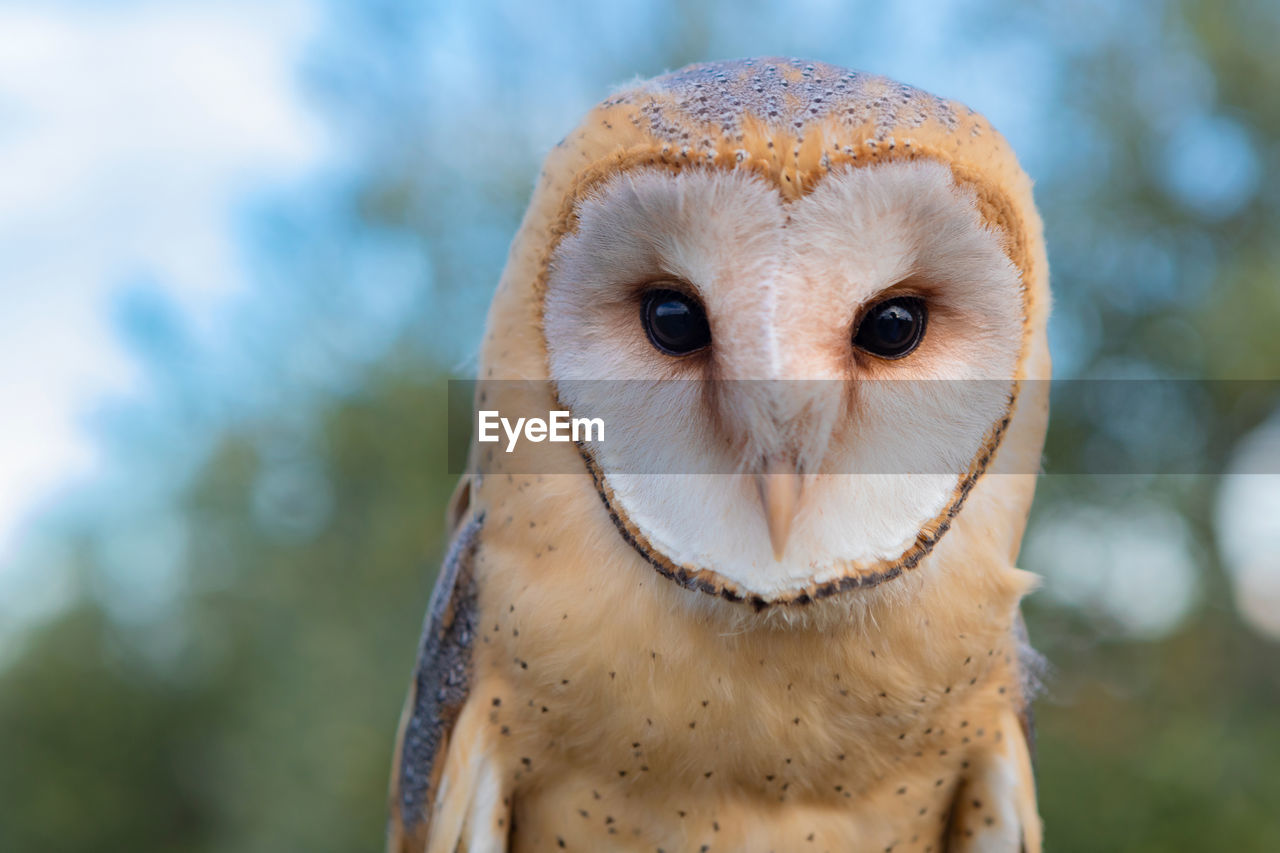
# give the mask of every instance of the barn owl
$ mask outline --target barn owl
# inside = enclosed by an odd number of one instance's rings
[[[388,846],[391,851],[1039,851],[1020,601],[1034,578],[1015,567],[1047,423],[1047,260],[1029,182],[1004,139],[975,111],[900,83],[815,62],[768,58],[696,65],[623,89],[597,106],[549,155],[492,304],[480,360],[478,407],[592,413],[608,427],[604,442],[475,444],[449,511],[452,540],[431,602],[395,751]]]

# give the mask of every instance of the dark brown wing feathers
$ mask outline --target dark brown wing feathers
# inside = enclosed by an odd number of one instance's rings
[[[407,714],[400,741],[392,806],[393,836],[425,839],[427,811],[434,797],[449,734],[469,693],[472,643],[476,634],[477,607],[473,563],[483,521],[483,516],[472,519],[455,536],[433,591],[420,642]]]

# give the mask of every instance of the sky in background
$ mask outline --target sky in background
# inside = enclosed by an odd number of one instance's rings
[[[195,324],[211,322],[215,305],[253,280],[235,241],[235,217],[246,199],[275,184],[297,181],[321,168],[331,156],[331,139],[302,94],[296,71],[315,24],[315,9],[302,3],[0,4],[0,296],[0,339],[5,342],[0,368],[6,415],[0,422],[0,558],[13,546],[20,520],[62,485],[94,470],[97,449],[84,424],[87,413],[107,395],[145,392],[112,324],[113,303],[123,289],[141,279],[156,281]]]

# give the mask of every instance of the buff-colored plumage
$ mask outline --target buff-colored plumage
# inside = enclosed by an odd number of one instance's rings
[[[1025,383],[940,513],[893,560],[836,563],[841,576],[765,597],[726,577],[647,547],[644,528],[613,497],[608,476],[573,444],[537,445],[537,467],[478,445],[452,510],[456,538],[428,621],[393,771],[390,850],[904,851],[1039,850],[1041,833],[1031,772],[1018,603],[1032,579],[1015,566],[1048,412],[1038,383]],[[583,201],[620,174],[744,171],[765,181],[788,205],[802,200],[835,173],[918,159],[944,165],[1017,270],[1020,306],[1015,375],[1018,380],[1047,379],[1048,266],[1029,182],[1004,140],[977,113],[897,83],[815,63],[764,59],[697,66],[627,89],[599,105],[549,156],[492,306],[481,359],[481,379],[550,380],[545,304],[556,249],[577,231]],[[530,410],[555,408],[551,385],[525,385]]]

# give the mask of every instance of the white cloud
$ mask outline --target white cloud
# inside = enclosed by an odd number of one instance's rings
[[[5,343],[0,365],[0,561],[11,547],[19,519],[66,480],[92,469],[93,447],[77,421],[100,395],[129,389],[137,381],[109,326],[109,301],[119,286],[141,275],[159,284],[196,320],[245,281],[231,228],[236,207],[253,191],[304,175],[327,159],[329,143],[298,88],[297,66],[314,24],[312,6],[302,3],[222,3],[0,6],[0,232],[0,339]]]

